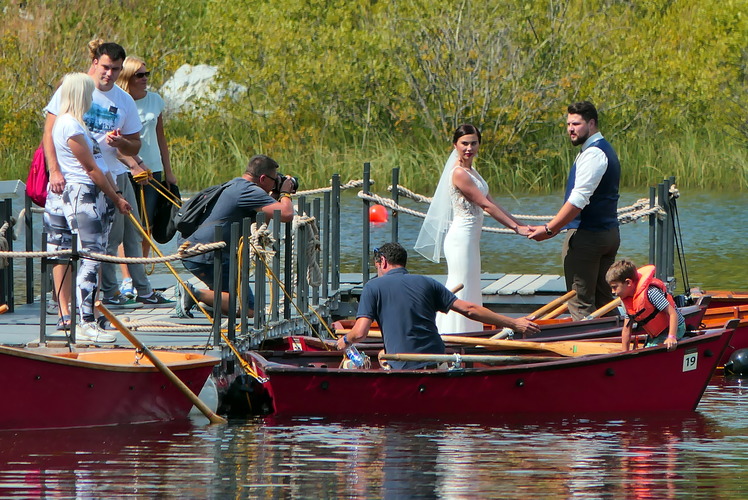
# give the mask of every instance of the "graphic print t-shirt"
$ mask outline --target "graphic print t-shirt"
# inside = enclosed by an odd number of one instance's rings
[[[136,105],[131,96],[116,85],[108,91],[104,92],[95,89],[93,95],[93,103],[91,109],[84,115],[84,120],[92,135],[99,145],[107,167],[113,176],[128,172],[128,168],[117,159],[117,149],[106,144],[106,133],[119,128],[122,135],[139,133],[141,129],[141,124]],[[49,113],[59,116],[60,100],[60,93],[58,88],[45,110]]]

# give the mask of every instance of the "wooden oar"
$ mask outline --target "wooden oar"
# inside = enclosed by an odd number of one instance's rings
[[[569,308],[565,303],[576,295],[576,291],[572,290],[562,296],[557,298],[528,315],[529,318],[538,318],[550,310],[559,306],[556,310],[545,316],[539,319],[548,319],[553,318],[563,313],[566,308]],[[505,327],[498,333],[490,337],[492,339],[505,339],[514,333],[512,329]]]
[[[553,319],[567,312],[569,307],[567,302],[559,306],[555,309],[547,314],[538,319],[543,320]]]
[[[621,303],[621,298],[617,298],[592,313],[584,318],[585,320],[594,319],[600,317],[619,306]]]
[[[544,306],[543,306],[529,315],[531,317],[539,318],[543,315],[567,302],[576,295],[576,290],[571,290],[562,296],[555,299]],[[549,319],[547,317],[542,319]]]
[[[212,424],[223,423],[228,423],[225,419],[216,414],[183,382],[154,354],[98,300],[95,304],[96,308],[138,349],[142,351],[158,370],[162,372],[184,395],[189,398],[192,402],[209,420]]]
[[[620,352],[622,347],[617,343],[604,342],[570,341],[540,342],[533,342],[509,340],[499,340],[465,336],[446,335],[441,338],[447,343],[485,347],[490,350],[534,350],[554,352],[563,356],[569,356],[573,357],[591,354],[604,354]],[[368,337],[381,338],[381,332],[369,331]]]
[[[380,354],[378,359],[392,361],[421,361],[438,363],[447,362],[461,362],[480,363],[489,365],[510,364],[518,364],[544,362],[558,360],[559,358],[544,356],[512,356],[490,355],[466,355],[444,354],[428,354],[406,353],[398,354]]]

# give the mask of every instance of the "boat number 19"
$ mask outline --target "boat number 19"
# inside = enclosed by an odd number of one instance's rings
[[[697,369],[697,364],[698,354],[697,350],[688,350],[684,352],[683,367],[683,372],[691,371]]]

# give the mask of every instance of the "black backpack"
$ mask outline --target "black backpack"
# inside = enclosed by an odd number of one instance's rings
[[[195,232],[206,219],[221,194],[224,190],[229,185],[230,181],[225,183],[208,187],[196,194],[183,204],[174,217],[174,223],[177,229],[181,234],[183,238],[187,238]]]

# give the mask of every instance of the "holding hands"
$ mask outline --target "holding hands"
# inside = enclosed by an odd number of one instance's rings
[[[556,234],[548,230],[547,225],[543,226],[528,226],[527,238],[537,241],[543,241],[551,238]]]

